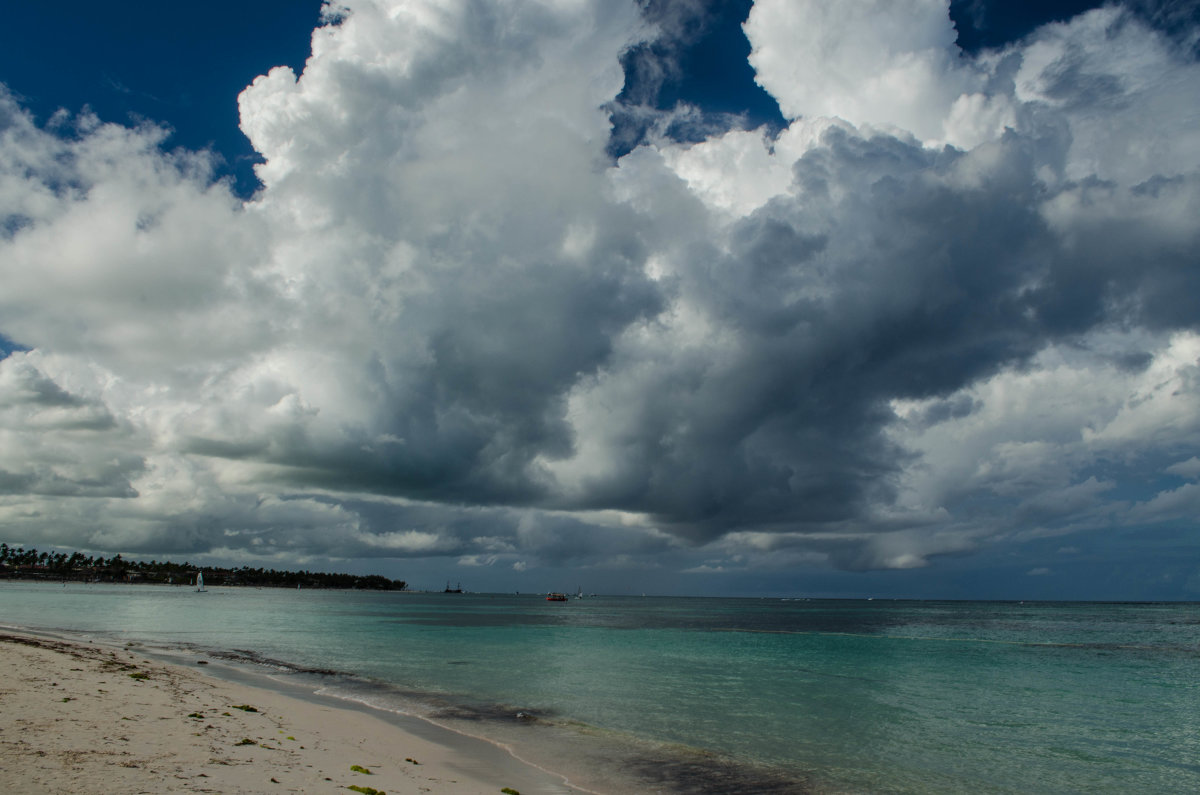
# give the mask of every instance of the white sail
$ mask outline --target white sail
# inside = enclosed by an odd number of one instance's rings
[[[202,572],[198,572],[196,580],[196,592],[206,592]]]

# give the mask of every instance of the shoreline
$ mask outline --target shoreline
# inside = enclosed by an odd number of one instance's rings
[[[568,784],[564,777],[517,758],[502,746],[411,716],[388,713],[333,697],[259,686],[240,676],[227,678],[134,646],[118,646],[7,627],[0,629],[0,715],[0,791],[151,792],[171,791],[260,793],[346,791],[455,795],[515,790],[524,795],[552,795],[595,792]]]
[[[4,624],[130,655],[133,663],[163,657],[189,670],[293,694],[322,706],[363,709],[381,720],[426,727],[409,717],[488,741],[594,792],[682,795],[993,791],[997,788],[1115,791],[1199,790],[1200,772],[1177,764],[1195,752],[1195,738],[1173,731],[1189,714],[1179,696],[1196,677],[1200,630],[1191,607],[1160,605],[1017,606],[1013,605],[759,605],[730,600],[695,601],[630,599],[579,603],[573,611],[510,597],[391,596],[387,594],[242,592],[221,588],[205,597],[130,587],[71,588],[0,582]],[[0,729],[25,716],[13,693],[40,688],[35,710],[60,709],[53,680],[26,684],[15,673],[36,672],[39,663],[26,661],[0,678]],[[457,751],[459,765],[475,765],[476,791],[527,790],[471,752]],[[352,746],[355,758],[335,758],[319,780],[345,778],[345,764],[372,765]],[[30,787],[12,773],[0,791],[56,791],[62,787]],[[108,722],[145,717],[118,711],[125,701],[107,707]],[[236,717],[232,704],[264,705],[246,696],[217,702]],[[0,769],[43,765],[27,755]],[[97,732],[88,752],[115,744]],[[308,741],[289,723],[281,728],[309,748]],[[405,747],[394,759],[424,759]],[[318,792],[347,791],[318,781]],[[364,785],[388,792],[379,779]],[[38,728],[52,737],[58,725]]]
[[[33,599],[16,600],[10,621],[0,620],[0,629],[88,647],[99,646],[227,682],[262,689],[327,709],[359,712],[450,749],[457,767],[488,786],[464,791],[495,792],[507,787],[524,794],[565,795],[576,792],[669,795],[733,795],[748,792],[794,795],[831,791],[811,771],[770,765],[685,743],[671,736],[629,732],[557,710],[555,704],[529,695],[512,700],[477,695],[467,686],[413,688],[393,682],[405,676],[375,678],[363,663],[372,656],[317,645],[259,644],[258,632],[271,637],[279,623],[244,620],[240,609],[263,600],[252,594],[230,600],[238,589],[217,588],[208,598],[132,599],[142,590],[134,586],[95,585],[82,589],[50,587],[35,583],[4,583],[1,588]],[[498,667],[495,676],[510,675],[514,664],[529,663],[502,654],[463,658]],[[313,608],[342,603],[333,591],[305,592],[303,600]],[[367,606],[391,605],[391,594],[364,594]],[[531,768],[539,774],[530,785],[519,785]],[[41,612],[43,606],[71,607],[68,612]],[[319,619],[327,610],[308,609],[302,615]],[[377,782],[359,785],[389,792]],[[292,612],[296,602],[289,597],[282,603]],[[10,711],[0,698],[0,714]],[[162,615],[179,616],[163,624]],[[113,602],[97,595],[120,597]],[[309,632],[321,622],[310,621]]]

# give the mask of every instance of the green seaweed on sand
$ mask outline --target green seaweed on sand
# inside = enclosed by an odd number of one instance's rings
[[[141,681],[149,679],[149,674],[142,672],[135,671],[135,672],[127,674],[130,678]]]
[[[351,766],[350,769],[353,772],[359,773],[367,775],[372,775],[372,771],[362,766],[356,764]]]
[[[371,787],[355,785],[351,785],[346,788],[364,795],[386,795],[386,792],[375,789]]]
[[[106,660],[101,664],[101,668],[106,671],[117,670],[127,671],[136,669],[136,666],[113,659]]]
[[[505,795],[520,795],[519,791],[508,787],[504,787],[499,791]]]
[[[234,745],[238,746],[253,745],[257,745],[257,742],[249,738],[245,738]]]
[[[231,705],[231,708],[238,709],[247,712],[251,712],[256,713],[260,710],[252,706],[247,704],[241,705]]]
[[[186,717],[197,719],[202,719],[205,717],[201,713],[197,712],[192,712]]]
[[[414,765],[419,765],[420,763],[416,760],[413,758],[406,758],[405,761],[410,763]]]

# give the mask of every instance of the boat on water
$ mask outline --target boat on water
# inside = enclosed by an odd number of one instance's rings
[[[206,592],[203,576],[202,572],[198,572],[196,579],[196,585],[195,592]]]
[[[454,593],[459,594],[463,593],[461,582],[459,582],[457,588],[451,588],[448,580],[444,593]]]
[[[568,598],[565,593],[551,592],[546,595],[546,601],[568,601]]]

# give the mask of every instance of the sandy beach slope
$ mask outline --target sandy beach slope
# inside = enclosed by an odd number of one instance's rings
[[[204,792],[211,793],[328,793],[375,790],[395,795],[406,793],[498,793],[506,787],[528,795],[578,792],[551,774],[519,763],[497,748],[472,738],[447,741],[435,733],[423,737],[367,712],[316,703],[212,677],[196,669],[149,660],[135,649],[56,639],[0,629],[0,793],[124,793]]]

